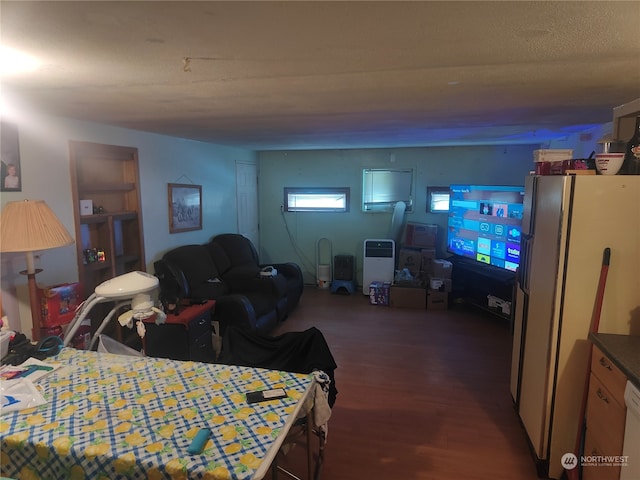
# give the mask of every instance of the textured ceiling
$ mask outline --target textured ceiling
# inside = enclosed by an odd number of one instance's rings
[[[21,50],[43,62],[36,72],[2,77],[2,96],[7,105],[26,104],[57,115],[198,140],[255,149],[342,148],[541,142],[611,120],[612,108],[640,96],[640,2],[398,2],[268,2],[54,2],[4,2],[0,3],[2,45]]]

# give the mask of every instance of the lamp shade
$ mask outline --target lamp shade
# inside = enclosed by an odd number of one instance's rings
[[[0,252],[30,252],[60,247],[72,244],[74,240],[53,212],[43,200],[26,200],[7,203],[2,211],[0,219]]]

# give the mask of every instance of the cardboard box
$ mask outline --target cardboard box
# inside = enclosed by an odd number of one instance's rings
[[[437,291],[429,289],[427,292],[427,310],[444,310],[448,309],[448,293],[444,292]]]
[[[421,264],[422,260],[421,251],[417,249],[401,248],[398,253],[398,270],[402,270],[406,267],[414,277],[421,271]]]
[[[418,277],[415,278],[411,280],[401,280],[394,282],[393,286],[404,287],[415,288],[419,288],[424,286],[424,282]]]
[[[67,283],[37,290],[40,300],[42,319],[41,327],[45,328],[58,326],[69,323],[74,317],[76,310],[83,300],[83,295],[82,286],[78,283]]]
[[[429,275],[426,285],[429,289],[442,292],[446,292],[448,293],[452,291],[452,280],[449,278],[434,277],[436,276]]]
[[[405,245],[412,247],[427,248],[434,248],[436,245],[438,225],[434,224],[425,224],[410,222],[408,222],[405,231]]]
[[[390,282],[372,282],[369,286],[369,294],[370,304],[377,305],[388,306],[390,299],[390,289],[391,285]]]
[[[431,274],[433,277],[442,278],[451,278],[453,265],[450,261],[445,260],[441,259],[436,259],[431,262],[432,267]]]
[[[432,263],[436,258],[436,248],[426,248],[421,250],[421,268],[423,272],[431,273],[433,268]]]
[[[402,308],[407,308],[426,309],[426,289],[421,287],[402,287],[393,285],[391,288],[390,303],[391,307]]]

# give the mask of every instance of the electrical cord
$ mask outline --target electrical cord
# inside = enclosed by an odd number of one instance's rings
[[[312,261],[308,259],[304,253],[297,244],[290,230],[284,213],[284,209],[281,209],[281,214],[286,231],[290,242],[299,260],[306,270],[305,273],[306,273],[314,278],[316,277],[315,271],[315,267]]]

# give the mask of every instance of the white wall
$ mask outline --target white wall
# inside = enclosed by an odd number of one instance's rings
[[[161,257],[164,252],[175,246],[191,243],[204,243],[217,233],[237,231],[236,204],[235,161],[256,162],[254,151],[209,144],[86,122],[22,112],[11,120],[18,124],[22,181],[22,192],[3,192],[1,199],[2,206],[11,201],[26,199],[40,199],[46,201],[74,237],[74,226],[70,177],[68,141],[72,140],[138,147],[144,236],[147,270],[153,273],[153,261]],[[203,201],[203,229],[199,231],[169,234],[167,183],[192,183],[202,185]],[[77,281],[78,276],[74,245],[43,252],[36,261],[36,267],[44,270],[36,276],[38,283],[45,286]],[[10,322],[18,317],[19,308],[16,290],[16,285],[26,285],[26,278],[17,272],[25,269],[24,255],[18,254],[2,254],[1,262],[2,307]]]

